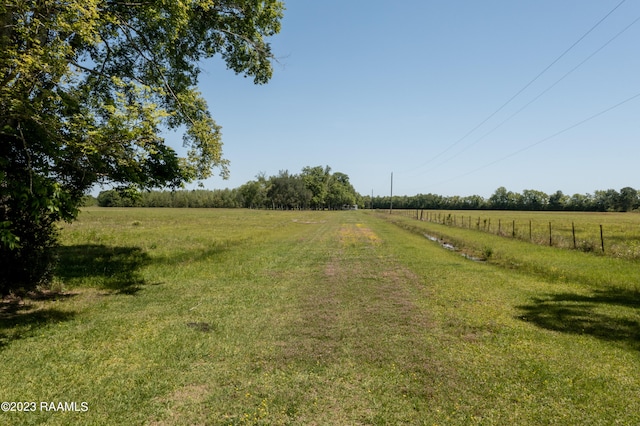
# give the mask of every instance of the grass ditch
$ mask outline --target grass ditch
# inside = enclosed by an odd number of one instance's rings
[[[406,230],[421,235],[430,235],[453,246],[461,253],[484,260],[494,265],[537,276],[550,281],[577,282],[599,289],[617,289],[626,293],[640,293],[640,264],[635,260],[597,255],[576,250],[570,250],[533,244],[521,240],[506,238],[481,231],[452,227],[437,223],[419,221],[406,216],[394,215],[380,215],[379,217],[389,221]]]

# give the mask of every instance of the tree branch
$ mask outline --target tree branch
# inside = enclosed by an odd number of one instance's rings
[[[176,103],[183,116],[193,125],[196,125],[195,121],[186,111],[180,100],[169,83],[167,78],[164,73],[157,64],[157,61],[153,54],[148,42],[144,36],[137,31],[137,29],[130,25],[127,20],[122,18],[120,15],[116,14],[119,19],[118,25],[123,29],[123,33],[130,43],[132,48],[146,61],[152,65],[158,73],[162,80],[164,86]],[[127,29],[135,33],[142,42],[147,51],[151,54],[152,58],[148,58],[143,50],[138,47],[138,45],[126,29]]]

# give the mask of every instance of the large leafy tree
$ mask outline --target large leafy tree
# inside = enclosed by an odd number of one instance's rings
[[[331,168],[328,166],[325,167],[319,166],[312,167],[308,166],[302,169],[301,176],[306,186],[312,194],[311,203],[312,208],[316,209],[320,209],[324,208],[327,202],[327,198],[329,191],[329,187],[331,179]]]
[[[74,219],[82,195],[96,183],[112,183],[123,188],[144,188],[180,185],[185,182],[208,178],[217,167],[224,178],[228,173],[226,160],[222,157],[220,129],[209,114],[206,103],[197,89],[201,60],[220,55],[233,72],[251,76],[256,84],[266,83],[272,75],[272,54],[267,38],[279,32],[284,4],[275,0],[6,0],[0,3],[0,262],[4,269],[0,279],[0,294],[46,280],[51,272],[51,247],[55,245],[55,221]],[[162,138],[162,129],[178,129],[184,132],[183,141],[188,154],[182,159]]]
[[[339,209],[345,206],[351,206],[357,203],[357,193],[349,181],[349,176],[343,173],[337,172],[331,176],[327,197],[327,201],[330,207],[330,208]]]

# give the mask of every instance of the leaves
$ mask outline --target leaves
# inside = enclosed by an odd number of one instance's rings
[[[273,55],[266,39],[279,31],[284,6],[277,0],[166,0],[144,1],[109,0],[8,0],[0,4],[0,156],[0,244],[0,249],[14,249],[20,236],[14,217],[37,222],[46,217],[53,221],[73,218],[84,193],[96,183],[113,183],[124,188],[178,187],[183,183],[210,177],[214,168],[219,168],[223,177],[228,176],[228,161],[223,158],[220,128],[210,115],[206,103],[196,88],[202,60],[219,55],[234,72],[253,77],[256,83],[266,83],[271,76]],[[161,131],[168,129],[184,129],[185,157],[179,157],[175,150],[165,144]]]

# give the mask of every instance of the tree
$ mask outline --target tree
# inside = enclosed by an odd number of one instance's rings
[[[336,172],[331,177],[326,200],[329,205],[329,208],[340,209],[346,206],[351,206],[356,204],[357,194],[355,190],[349,181],[348,175],[340,172]]]
[[[594,203],[594,197],[590,194],[577,194],[572,195],[567,202],[566,207],[568,210],[575,211],[591,211],[595,210]]]
[[[548,208],[549,210],[558,211],[564,210],[569,200],[569,197],[565,195],[561,190],[559,190],[549,196]]]
[[[638,207],[639,201],[638,195],[638,191],[633,188],[629,187],[625,187],[620,190],[618,204],[618,209],[621,211],[630,211]]]
[[[266,186],[264,181],[249,181],[240,187],[239,190],[243,200],[242,205],[247,208],[257,208],[264,207],[266,203],[266,197],[267,193]]]
[[[541,191],[535,190],[525,189],[520,197],[520,208],[523,210],[527,210],[540,211],[546,209],[548,205],[549,201],[549,196],[545,193]]]
[[[327,197],[329,193],[329,188],[331,176],[331,168],[327,165],[323,170],[322,166],[311,167],[307,166],[302,169],[301,176],[307,188],[311,193],[311,207],[315,209],[323,209],[327,201]]]
[[[266,83],[272,75],[272,54],[267,38],[279,32],[284,5],[278,0],[168,0],[143,1],[110,0],[7,0],[0,4],[0,263],[13,266],[0,277],[0,295],[16,287],[31,286],[48,278],[51,271],[51,250],[55,245],[55,223],[60,220],[74,220],[84,193],[96,183],[112,183],[121,188],[179,187],[183,183],[210,177],[215,167],[224,178],[228,175],[228,162],[222,157],[220,128],[209,114],[206,103],[197,89],[201,61],[219,54],[233,72],[252,77],[256,84]],[[182,159],[161,137],[162,128],[184,129],[183,142],[188,154]],[[34,274],[30,266],[36,258],[45,259],[43,271]]]
[[[609,189],[607,190],[598,190],[594,192],[594,204],[596,211],[606,212],[607,211],[616,211],[618,207],[620,194],[614,189]]]
[[[303,181],[299,176],[290,174],[287,170],[281,170],[278,175],[270,178],[270,184],[267,194],[271,201],[274,208],[285,209],[294,209],[307,208],[311,198],[311,193],[306,187]]]
[[[520,204],[521,195],[508,190],[504,187],[499,187],[489,199],[489,201],[491,208],[501,210],[517,210]]]

